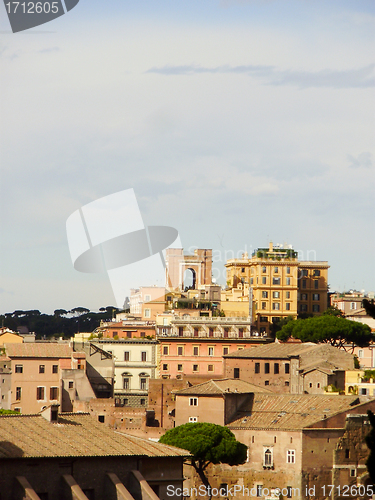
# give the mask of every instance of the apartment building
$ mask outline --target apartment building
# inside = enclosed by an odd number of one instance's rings
[[[252,294],[253,303],[249,308],[253,323],[260,333],[270,333],[272,324],[284,317],[308,314],[319,314],[327,308],[327,291],[328,263],[315,261],[299,261],[297,252],[290,246],[286,248],[280,245],[273,246],[272,241],[268,248],[260,248],[254,251],[250,259],[247,253],[243,254],[241,259],[229,259],[225,265],[227,272],[227,286],[228,290],[224,295],[223,300],[230,300],[231,289],[239,289],[241,296]]]
[[[148,387],[150,378],[156,378],[157,362],[157,341],[143,338],[129,338],[117,340],[103,339],[93,342],[99,347],[113,356],[115,369],[114,394],[116,405],[121,406],[146,407],[148,404]]]
[[[278,393],[305,394],[324,394],[326,388],[330,387],[345,392],[345,371],[354,369],[354,355],[327,344],[301,343],[278,343],[274,342],[266,345],[230,353],[224,356],[224,377],[240,379],[272,390]]]
[[[84,353],[74,352],[70,344],[48,343],[10,343],[5,345],[6,356],[10,359],[11,379],[11,394],[10,409],[24,413],[37,413],[47,406],[53,404],[62,405],[62,370],[81,370],[85,373],[86,362]]]
[[[184,317],[175,316],[170,322],[169,326],[159,324],[157,337],[160,344],[160,354],[159,373],[161,378],[181,378],[187,375],[198,375],[210,377],[222,377],[224,368],[223,356],[248,347],[264,344],[273,341],[267,335],[262,336],[257,332],[253,331],[248,317],[237,318],[233,317],[193,317],[185,315]]]

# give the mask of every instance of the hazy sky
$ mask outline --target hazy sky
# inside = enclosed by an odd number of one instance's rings
[[[1,103],[1,250],[0,313],[21,309],[37,309],[49,313],[58,308],[88,307],[92,310],[115,303],[106,274],[85,274],[75,271],[70,258],[65,227],[67,218],[82,205],[123,189],[134,188],[146,225],[168,225],[178,229],[183,246],[215,249],[215,275],[220,283],[225,283],[222,261],[273,242],[293,244],[302,257],[330,261],[329,282],[332,290],[375,289],[374,227],[375,161],[374,143],[375,31],[375,5],[373,0],[164,0],[154,1],[83,0],[67,14],[48,24],[17,34],[11,33],[3,3],[0,7]]]

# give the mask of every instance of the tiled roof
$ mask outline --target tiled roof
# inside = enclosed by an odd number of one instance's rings
[[[222,379],[220,380],[211,380],[176,392],[176,395],[220,395],[226,393],[251,393],[255,392],[268,393],[272,393],[272,391],[256,385],[237,379]]]
[[[59,417],[58,423],[50,423],[42,415],[8,415],[0,416],[0,458],[59,457],[106,456],[132,456],[165,457],[188,456],[189,452],[184,450],[114,431],[95,420],[89,414],[77,413],[65,413]]]
[[[309,350],[315,349],[319,346],[314,343],[278,343],[274,342],[269,344],[258,346],[236,351],[228,354],[223,357],[228,358],[249,358],[253,359],[258,358],[283,358],[287,359],[291,356],[295,356]]]
[[[9,343],[5,344],[6,354],[11,358],[27,357],[38,358],[71,358],[72,352],[72,348],[69,344],[45,343],[41,343]]]
[[[360,402],[357,396],[302,395],[298,395],[254,394],[254,397],[247,403],[237,413],[232,421],[228,426],[229,428],[291,430],[302,429],[311,425],[316,422],[340,412],[345,411],[354,405]]]

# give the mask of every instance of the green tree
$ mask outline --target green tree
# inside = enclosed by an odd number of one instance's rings
[[[364,299],[362,303],[365,310],[366,310],[366,314],[370,316],[375,319],[375,303],[373,298],[371,301]]]
[[[370,449],[370,453],[366,463],[367,469],[373,484],[375,484],[375,415],[368,409],[368,414],[371,426],[371,429],[369,433],[366,437],[366,443],[369,449]]]
[[[293,320],[284,325],[276,335],[280,341],[286,341],[291,337],[301,340],[303,342],[328,343],[336,347],[353,352],[355,346],[362,347],[368,346],[370,342],[374,341],[374,337],[369,326],[334,315],[326,314],[328,315],[315,316],[310,318]]]
[[[214,464],[225,463],[232,466],[241,464],[246,461],[247,453],[247,447],[243,444],[236,440],[235,436],[228,428],[218,425],[210,423],[188,423],[167,431],[160,439],[161,443],[167,444],[188,450],[193,455],[187,459],[186,463],[195,469],[206,488],[210,488],[209,482],[205,474],[205,471],[210,463]]]

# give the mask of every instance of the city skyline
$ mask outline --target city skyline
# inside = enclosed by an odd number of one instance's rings
[[[373,225],[375,176],[374,147],[374,48],[375,7],[368,0],[320,1],[237,0],[176,2],[95,2],[80,2],[69,14],[25,33],[12,34],[5,14],[0,21],[2,83],[1,166],[1,250],[0,312],[37,309],[50,314],[54,309],[84,306],[94,310],[115,302],[105,273],[89,275],[75,271],[70,259],[65,227],[69,215],[87,203],[124,189],[134,188],[145,225],[165,225],[178,229],[184,249],[212,248],[218,283],[225,284],[223,273],[225,261],[270,243],[289,243],[299,252],[302,260],[308,255],[329,263],[328,280],[331,290],[375,290],[374,240]]]

